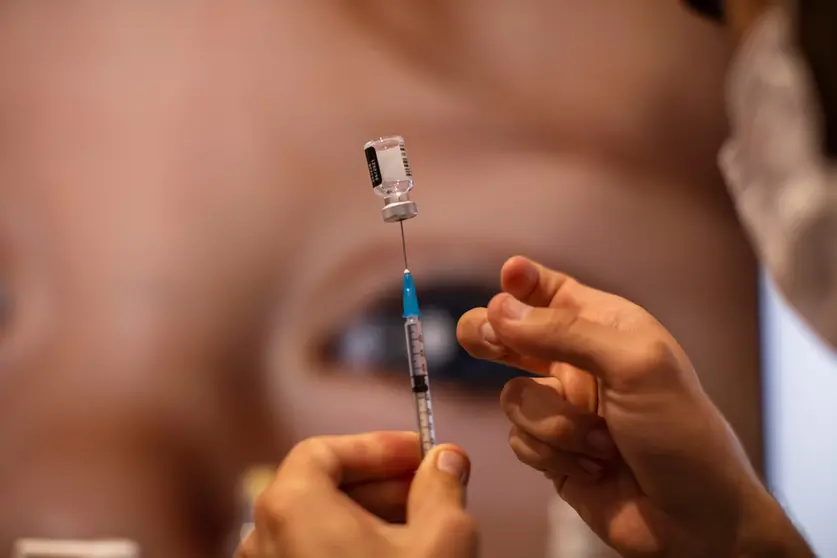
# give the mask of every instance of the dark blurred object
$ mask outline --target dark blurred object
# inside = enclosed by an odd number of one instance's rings
[[[801,49],[812,73],[824,120],[824,148],[826,155],[833,159],[837,157],[837,8],[837,4],[832,0],[798,0],[797,5],[797,32]]]
[[[724,20],[724,11],[723,4],[724,0],[685,0],[685,3],[693,10],[711,19],[721,22]]]
[[[496,289],[475,285],[431,285],[420,292],[425,346],[432,381],[459,386],[472,392],[489,393],[494,397],[507,381],[514,377],[531,375],[523,371],[495,363],[472,358],[456,343],[456,324],[462,314],[474,307],[486,306],[496,293]],[[407,375],[407,362],[400,292],[394,292],[384,296],[362,316],[327,342],[326,357],[339,369],[360,369],[375,373]]]

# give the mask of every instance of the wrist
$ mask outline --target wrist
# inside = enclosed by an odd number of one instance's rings
[[[760,484],[754,496],[749,497],[745,505],[740,527],[737,546],[734,558],[815,558],[814,554],[803,537],[795,527],[778,502],[772,497],[764,486]]]

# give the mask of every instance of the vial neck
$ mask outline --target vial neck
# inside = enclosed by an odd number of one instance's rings
[[[408,192],[397,192],[390,195],[385,196],[384,199],[385,205],[389,205],[395,203],[402,202],[410,200]]]

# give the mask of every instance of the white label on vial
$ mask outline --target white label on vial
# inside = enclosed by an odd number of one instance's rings
[[[392,182],[409,180],[412,175],[406,153],[403,145],[399,148],[392,148],[380,151],[377,154],[380,171],[383,182]]]

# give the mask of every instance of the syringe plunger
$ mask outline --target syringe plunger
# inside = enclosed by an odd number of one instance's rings
[[[385,222],[395,222],[413,218],[417,215],[417,205],[409,198],[409,191],[414,187],[412,173],[403,138],[399,136],[390,136],[370,141],[365,144],[364,149],[374,192],[384,199],[385,204],[382,213]]]

